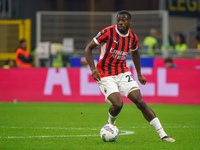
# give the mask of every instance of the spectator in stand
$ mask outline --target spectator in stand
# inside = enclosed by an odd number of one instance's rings
[[[174,44],[170,35],[169,34],[168,39],[166,44],[168,45],[166,45],[168,50],[170,51],[174,50]],[[163,44],[162,46],[161,50],[163,48]]]
[[[164,61],[166,68],[177,68],[175,64],[173,63],[173,59],[170,57],[169,57],[164,60]]]
[[[88,67],[88,65],[87,61],[85,57],[82,57],[80,61],[82,67]]]
[[[150,35],[146,37],[145,38],[143,42],[143,49],[146,51],[147,55],[153,56],[155,52],[155,50],[158,50],[159,48],[158,40],[157,39],[157,35],[158,33],[156,29],[152,28],[151,30],[150,28]]]
[[[176,42],[175,49],[177,52],[177,56],[179,56],[183,55],[183,54],[188,48],[188,46],[185,41],[185,36],[184,38],[183,34],[179,33],[176,37]]]
[[[167,49],[169,53],[174,55],[175,51],[174,53],[174,44],[170,35],[169,34],[166,44],[166,49]],[[164,46],[162,44],[161,49],[162,52],[164,50]]]
[[[22,68],[31,68],[32,66],[31,64],[33,60],[33,58],[27,50],[27,41],[24,39],[22,39],[22,41],[21,39],[19,43],[20,45],[19,49],[18,47],[15,54],[16,59],[16,63],[17,67]]]
[[[196,48],[197,52],[195,53],[197,53],[196,58],[200,58],[200,31],[196,37],[198,43],[197,44]]]
[[[200,50],[200,32],[196,37],[196,38],[198,42],[196,48],[198,50]]]
[[[13,60],[9,59],[8,58],[5,62],[5,65],[2,67],[5,69],[9,69],[14,67],[14,63]]]

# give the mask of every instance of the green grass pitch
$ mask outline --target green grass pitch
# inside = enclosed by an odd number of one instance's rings
[[[162,142],[156,132],[143,117],[142,115],[135,105],[129,104],[125,104],[117,120],[116,125],[120,131],[120,134],[130,132],[135,134],[124,135],[120,135],[116,142],[103,142],[100,137],[99,134],[101,127],[106,124],[107,121],[109,104],[83,104],[61,103],[0,103],[0,149],[35,149],[40,150],[44,149],[49,150],[58,150],[62,149],[73,150],[100,150],[104,149],[111,150],[128,150],[132,149],[151,150],[159,150],[163,149],[170,150],[193,150],[200,149],[200,106],[176,105],[149,105],[156,113],[168,135],[176,139],[176,143],[170,143]]]

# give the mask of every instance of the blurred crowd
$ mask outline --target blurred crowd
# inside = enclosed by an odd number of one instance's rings
[[[185,53],[190,53],[190,48],[186,42],[184,34],[180,33],[177,33],[174,37],[168,36],[167,42],[162,41],[159,37],[159,35],[157,29],[153,28],[149,30],[149,35],[145,37],[143,41],[140,41],[139,46],[140,51],[142,56],[157,56],[162,55],[162,54],[165,50],[168,51],[168,56],[171,56],[166,58],[165,58],[164,62],[167,68],[176,68],[176,66],[173,62],[173,57],[178,57],[182,58],[187,54]],[[15,55],[15,63],[14,60],[8,59],[5,61],[5,65],[2,68],[7,69],[15,67],[15,66],[19,68],[31,68],[34,60],[34,55],[30,53],[27,49],[27,40],[23,39],[19,41],[19,46],[16,50]],[[52,51],[50,55],[50,66],[53,67],[58,67],[56,68],[67,66],[65,67],[70,67],[70,58],[72,55],[68,55],[66,56],[62,54],[62,48],[63,48],[62,44],[58,43],[53,43],[51,47],[52,47]],[[200,27],[198,28],[197,29],[196,39],[195,54],[195,58],[200,58]],[[80,62],[80,63],[82,67],[87,67],[88,65],[85,57],[81,57]],[[78,54],[73,54],[73,57],[74,56],[78,56]],[[62,63],[65,62],[62,60],[67,60],[66,63]],[[165,42],[165,45],[161,44]]]
[[[152,28],[149,33],[149,36],[145,37],[142,44],[141,42],[140,45],[140,49],[142,49],[144,55],[153,56],[158,55],[164,51],[166,49],[169,53],[170,56],[175,57],[181,57],[185,56],[186,52],[189,53],[189,51],[187,50],[191,49],[186,42],[185,37],[182,33],[177,33],[173,38],[169,35],[167,40],[166,42],[162,41],[158,38],[158,32],[156,29]],[[197,54],[196,56],[200,55],[199,54],[200,50],[200,31],[198,31],[196,37],[196,43],[195,50]],[[163,43],[167,44],[165,45],[161,44]],[[197,58],[199,57],[195,57]]]

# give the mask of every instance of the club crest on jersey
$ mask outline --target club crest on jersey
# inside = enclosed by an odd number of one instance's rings
[[[107,90],[104,86],[104,92],[107,93]]]

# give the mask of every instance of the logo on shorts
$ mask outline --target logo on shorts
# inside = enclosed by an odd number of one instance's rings
[[[107,93],[107,90],[104,86],[104,92]]]

